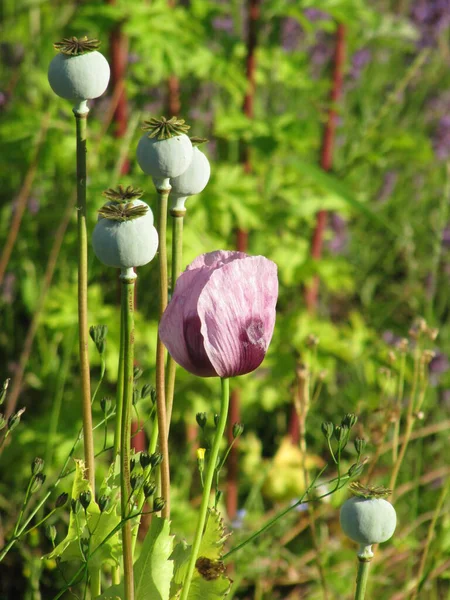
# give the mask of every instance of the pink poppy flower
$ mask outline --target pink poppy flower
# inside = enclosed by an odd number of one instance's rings
[[[197,257],[179,277],[171,300],[161,319],[159,330],[161,339],[175,361],[191,373],[203,377],[229,377],[246,374],[256,369],[263,360],[272,337],[275,321],[275,309],[278,292],[277,265],[263,256],[252,257],[240,252],[216,251]]]

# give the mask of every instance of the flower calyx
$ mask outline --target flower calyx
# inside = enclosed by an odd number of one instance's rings
[[[131,202],[119,202],[114,204],[107,204],[98,210],[100,216],[106,219],[121,222],[133,220],[145,216],[149,207],[141,204],[136,206]]]
[[[389,489],[382,486],[372,486],[370,485],[366,486],[358,482],[352,482],[349,486],[350,492],[355,496],[367,499],[378,498],[385,498],[391,494],[392,490]]]
[[[71,56],[76,56],[98,50],[101,44],[100,40],[94,39],[90,39],[86,36],[79,39],[74,36],[70,38],[65,38],[61,41],[53,44],[54,48],[63,54]]]
[[[116,189],[110,188],[102,192],[102,195],[106,197],[110,202],[120,203],[126,200],[132,200],[141,198],[143,195],[143,190],[139,188],[135,188],[130,185],[126,187],[120,184],[119,184]]]
[[[175,115],[169,119],[165,117],[157,118],[152,118],[148,121],[145,121],[141,129],[149,133],[148,138],[155,138],[158,140],[163,140],[186,133],[190,128],[190,126],[186,124],[184,119],[178,119]]]

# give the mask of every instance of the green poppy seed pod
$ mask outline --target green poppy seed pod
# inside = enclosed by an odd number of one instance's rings
[[[137,160],[141,169],[157,181],[177,177],[187,170],[192,159],[193,149],[192,144],[189,138],[185,133],[164,139],[150,138],[147,132],[144,135],[140,138],[137,149]]]
[[[153,223],[153,214],[147,204],[140,200],[133,200],[126,205],[129,210],[140,206],[148,208],[147,212],[142,216],[120,220],[113,218],[104,218],[101,214],[94,229],[92,240],[94,252],[99,260],[107,266],[125,269],[142,266],[151,261],[155,256],[158,246],[158,235]],[[116,203],[107,203],[104,208],[118,204]]]
[[[76,102],[80,102],[99,97],[104,93],[108,85],[110,76],[110,67],[105,57],[98,50],[77,55],[70,55],[62,53],[57,54],[50,63],[48,71],[48,80],[53,91],[60,97]]]
[[[347,500],[341,508],[340,515],[340,522],[342,529],[347,536],[360,545],[358,556],[365,558],[372,558],[371,545],[384,542],[392,537],[396,527],[396,513],[394,507],[386,500],[382,498],[367,498],[355,496]]]
[[[170,182],[171,188],[171,208],[178,210],[185,209],[184,205],[187,197],[201,193],[206,186],[209,180],[211,171],[209,162],[206,156],[197,147],[193,147],[192,158],[191,162],[186,171],[177,177],[171,178]]]

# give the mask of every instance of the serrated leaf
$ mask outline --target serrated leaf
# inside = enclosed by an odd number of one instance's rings
[[[174,566],[173,560],[169,560],[173,547],[173,537],[169,533],[169,521],[153,516],[150,528],[144,541],[140,555],[134,566],[135,590],[135,600],[169,600],[170,584],[173,576]],[[110,588],[100,596],[97,600],[115,600],[123,597],[123,583]]]
[[[224,544],[226,540],[231,534],[226,534],[225,532],[224,523],[219,512],[214,508],[208,510],[208,517],[201,543],[198,556],[206,557],[212,560],[216,560],[222,558]]]

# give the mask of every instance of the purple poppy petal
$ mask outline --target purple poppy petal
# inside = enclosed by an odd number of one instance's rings
[[[208,270],[213,270],[235,260],[247,258],[249,256],[243,252],[218,250],[216,251],[200,255],[188,266],[186,270],[191,270],[200,268],[204,268]]]
[[[197,304],[198,315],[201,321],[201,330],[204,340],[205,351],[220,378],[246,374],[257,368],[263,360],[272,336],[275,322],[275,309],[278,291],[277,268],[274,262],[260,256],[240,258],[215,269],[200,294]]]

